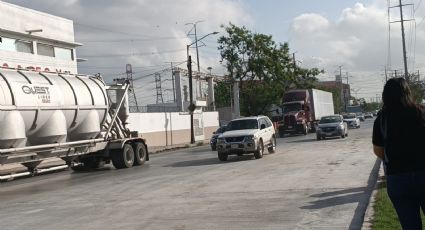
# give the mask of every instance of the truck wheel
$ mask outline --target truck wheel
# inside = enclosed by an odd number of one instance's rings
[[[223,152],[218,152],[218,157],[220,161],[227,161],[228,157],[228,154]]]
[[[316,135],[316,139],[319,141],[322,139],[320,135]]]
[[[134,160],[134,152],[132,146],[126,143],[122,149],[118,149],[110,150],[110,155],[112,162],[112,163],[116,169],[118,169],[129,168],[133,166]]]
[[[276,149],[276,140],[275,136],[272,137],[271,146],[268,147],[268,152],[271,153],[275,153]]]
[[[309,134],[308,133],[308,127],[306,126],[304,126],[303,133],[305,135]]]
[[[254,157],[257,159],[259,159],[263,157],[264,149],[264,147],[262,139],[260,139],[259,142],[259,144],[256,152],[254,152]]]
[[[142,165],[145,163],[147,154],[146,148],[144,144],[142,143],[135,143],[132,145],[134,152],[134,161],[133,165],[135,166]]]

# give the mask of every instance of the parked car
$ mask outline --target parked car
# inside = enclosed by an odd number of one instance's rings
[[[253,117],[249,117],[236,119],[229,122],[226,127],[226,131],[219,136],[217,140],[217,145],[218,157],[220,161],[225,161],[228,159],[228,155],[235,155],[241,156],[244,154],[254,153],[255,158],[258,159],[263,157],[264,149],[267,148],[269,153],[274,153],[276,149],[276,137],[275,130],[270,119],[265,116],[257,116]]]
[[[356,113],[356,114],[360,121],[365,121],[365,117],[363,113],[361,112],[360,112]]]
[[[341,115],[333,115],[329,116],[323,116],[319,122],[316,132],[317,138],[317,140],[325,139],[327,137],[332,137],[339,136],[342,138],[346,138],[344,137],[348,136],[348,132],[347,123],[343,121],[343,116]]]
[[[223,127],[219,127],[215,132],[213,132],[212,138],[211,136],[210,143],[211,149],[212,151],[216,151],[216,145],[218,136],[224,132],[225,132],[225,130],[226,126],[221,126]]]
[[[355,113],[347,113],[349,114],[344,114],[343,117],[344,122],[346,122],[348,127],[351,128],[360,128],[360,120],[356,115]]]
[[[367,118],[373,118],[374,117],[372,113],[370,112],[368,112],[364,114],[364,117]]]

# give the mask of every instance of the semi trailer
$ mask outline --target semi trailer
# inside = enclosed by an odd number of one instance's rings
[[[295,90],[290,90],[283,95],[282,102],[282,113],[277,125],[279,136],[282,137],[287,134],[301,133],[305,135],[309,132],[315,130],[316,124],[321,118],[322,116],[333,115],[334,113],[334,107],[332,93],[316,89],[297,89]]]
[[[129,85],[126,81],[117,82],[107,86],[101,76],[74,75],[58,73],[39,72],[15,69],[0,68],[0,165],[19,163],[26,167],[31,174],[37,173],[37,167],[44,159],[56,157],[63,159],[69,167],[75,170],[97,168],[111,162],[115,168],[121,169],[144,164],[149,158],[148,147],[146,141],[138,132],[129,130],[126,126],[129,115],[128,95]]]

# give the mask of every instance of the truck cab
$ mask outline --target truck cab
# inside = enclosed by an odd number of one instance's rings
[[[282,137],[288,133],[301,133],[305,135],[308,133],[311,128],[310,102],[310,98],[308,90],[291,90],[284,94],[283,98],[282,109],[282,119],[278,124],[279,136]]]

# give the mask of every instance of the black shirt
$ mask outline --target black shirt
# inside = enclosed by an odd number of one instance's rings
[[[384,110],[379,113],[374,123],[372,141],[374,145],[384,147],[384,158],[383,160],[385,173],[388,175],[400,173],[420,171],[425,171],[425,129],[424,118],[425,116],[423,112],[420,114],[412,109],[412,110],[399,113],[390,112]]]

